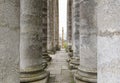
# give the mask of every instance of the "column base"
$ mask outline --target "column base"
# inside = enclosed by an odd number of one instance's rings
[[[23,69],[20,69],[20,82],[23,83],[27,83],[39,81],[44,79],[48,77],[49,77],[50,73],[50,72],[43,70],[47,67],[47,63],[43,62],[43,63],[37,66],[28,67]]]
[[[74,74],[74,79],[76,83],[97,83],[97,73],[92,73],[94,72],[90,73],[92,72],[86,72],[79,70]]]
[[[73,52],[68,52],[68,55],[71,59],[73,56]]]
[[[33,73],[35,74],[32,74],[28,73],[30,74],[25,74],[25,73],[21,75],[20,79],[20,83],[44,83],[41,81],[44,81],[46,83],[49,77],[50,73],[46,71],[41,71],[43,72],[38,73],[40,72]]]
[[[58,46],[56,50],[59,51],[60,51],[60,48]]]
[[[69,64],[69,69],[78,69],[79,63],[79,59],[73,58],[69,61],[68,66]]]
[[[39,81],[33,82],[29,82],[32,83],[48,83],[49,77],[48,75],[47,77]]]
[[[48,50],[48,54],[54,54],[57,53],[53,50]]]
[[[50,62],[52,59],[49,55],[48,53],[43,53],[43,59],[44,59],[48,62]]]

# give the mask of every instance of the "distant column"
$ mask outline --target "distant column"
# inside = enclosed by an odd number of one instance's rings
[[[80,83],[81,81],[85,83],[97,83],[97,27],[96,23],[97,25],[96,21],[97,23],[95,9],[96,2],[95,4],[94,0],[80,0],[80,55],[79,53],[80,58],[80,62],[79,62],[80,64],[78,68],[78,70],[75,74],[76,83]]]
[[[56,29],[57,27],[56,34],[57,36],[56,41],[57,43],[56,48],[59,52],[60,49],[59,44],[59,0],[56,0],[56,14],[57,12],[56,17],[57,26]]]
[[[72,44],[72,0],[67,0],[67,41],[69,46],[73,45]]]
[[[53,18],[54,22],[53,21],[54,28],[53,26],[54,30],[54,51],[56,52],[57,51],[56,46],[57,48],[57,38],[58,40],[57,35],[57,29],[58,31],[57,27],[58,29],[57,22],[57,6],[56,1],[58,0],[53,0],[53,16],[54,20]]]
[[[48,35],[47,34],[48,38],[47,42],[48,41],[47,49],[48,47],[48,52],[51,53],[55,53],[54,46],[54,13],[53,9],[54,11],[54,6],[53,5],[55,4],[53,4],[54,0],[48,0],[48,13],[47,11],[48,15],[48,21],[47,19],[48,23],[48,31],[47,29]]]
[[[79,39],[79,35],[80,23],[80,0],[73,0],[72,7],[72,27],[73,41],[73,56],[71,62],[70,60],[70,64],[71,68],[75,68],[75,70],[78,66],[79,64],[79,43],[80,43]]]
[[[45,60],[50,61],[51,61],[51,57],[48,55],[47,46],[47,30],[48,28],[47,25],[48,27],[47,22],[47,0],[42,0],[42,33],[43,31],[42,38],[42,52],[43,54],[42,55]]]
[[[64,48],[64,28],[62,28],[62,48]]]
[[[20,31],[20,0],[0,0],[0,83],[20,83],[19,78],[19,59],[20,61],[19,57],[20,53],[19,51]]]
[[[120,0],[97,0],[97,17],[98,33],[98,45],[97,43],[98,50],[98,54],[97,52],[98,56],[98,83],[120,83]]]
[[[43,62],[42,55],[42,0],[20,0],[21,4],[21,13],[20,18],[21,16],[20,23],[21,28],[20,33],[20,75],[21,73],[20,77],[20,81],[23,82],[31,82],[38,81],[43,83],[45,83],[41,81],[44,79],[47,79],[49,75],[49,73],[43,70],[46,68],[46,64],[47,63]]]

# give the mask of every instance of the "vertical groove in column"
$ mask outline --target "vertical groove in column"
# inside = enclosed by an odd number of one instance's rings
[[[20,81],[23,82],[31,82],[44,79],[44,78],[48,77],[49,73],[43,70],[46,68],[46,63],[43,63],[42,54],[42,11],[41,7],[42,5],[41,0],[22,0],[20,1],[21,3],[21,13],[20,18],[21,16],[20,23],[21,28],[20,33],[20,63]]]
[[[79,80],[80,82],[80,80],[87,83],[89,82],[92,83],[97,83],[97,30],[96,23],[97,25],[96,20],[95,5],[95,1],[93,0],[83,0],[80,4],[80,56],[79,54],[80,58],[80,64],[78,70],[75,74],[75,77],[77,81]]]

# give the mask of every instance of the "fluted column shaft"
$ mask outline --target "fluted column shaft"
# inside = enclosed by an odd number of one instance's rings
[[[67,39],[68,47],[67,48],[68,54],[71,58],[73,56],[72,49],[72,6],[73,0],[67,0]]]
[[[70,69],[74,69],[78,68],[79,62],[79,42],[80,44],[79,40],[79,36],[80,22],[80,1],[78,0],[73,0],[72,3],[72,16],[71,14],[72,20],[72,36],[73,40],[72,38],[73,46],[73,52],[71,56],[72,56],[71,60],[70,61]],[[69,45],[69,50],[70,52],[71,47],[70,49],[71,46]],[[69,52],[69,57],[71,53]]]
[[[20,0],[0,0],[0,83],[20,83],[19,78],[19,50],[20,33],[20,23],[19,25],[20,17]]]
[[[80,81],[81,80],[83,82],[88,83],[88,82],[92,83],[96,83],[97,81],[97,46],[96,48],[97,44],[97,30],[96,23],[97,25],[96,20],[95,5],[95,4],[94,0],[80,0],[80,55],[79,53],[80,59],[80,64],[78,70],[75,75],[75,78]]]
[[[47,0],[42,0],[42,33],[43,31],[42,38],[42,47],[43,53],[46,53],[47,51]]]
[[[73,9],[72,13],[73,11],[72,18],[72,26],[73,30],[72,28],[73,32],[72,30],[73,34],[73,46],[74,44],[73,48],[74,46],[73,53],[73,57],[79,57],[79,36],[80,22],[80,0],[73,0],[72,11]]]
[[[97,58],[98,62],[98,83],[120,83],[120,0],[97,0],[97,17],[98,33],[98,42],[97,46],[98,48],[98,60]]]
[[[57,25],[56,29],[57,27],[56,32],[56,36],[57,34],[56,41],[57,42],[56,49],[59,50],[60,50],[59,43],[59,0],[56,0],[56,19]]]
[[[67,0],[67,37],[68,45],[71,45],[72,43],[72,0]]]
[[[47,2],[49,1],[46,0],[42,0],[42,33],[43,31],[42,38],[42,55],[45,60],[50,61],[51,59],[52,58],[48,55],[47,46],[47,37],[48,39],[47,34],[48,25],[47,22],[47,7],[48,9],[47,5],[48,3]]]
[[[57,31],[58,33],[57,29],[58,31],[57,27],[58,29],[57,22],[57,3],[56,5],[57,0],[53,0],[53,14],[54,20],[53,18],[54,22],[53,25],[54,23],[54,28],[53,26],[54,30],[54,49],[56,52],[57,48],[56,50],[57,44],[58,37],[57,39],[58,36],[56,35],[58,34]]]
[[[21,13],[20,18],[21,16],[20,23],[21,28],[20,33],[20,74],[21,72],[20,81],[23,82],[31,82],[43,79],[47,77],[48,75],[48,73],[44,71],[46,65],[45,64],[44,62],[43,64],[42,53],[42,6],[41,8],[42,4],[42,0],[20,0],[21,4]]]
[[[47,19],[48,23],[48,31],[47,29],[48,35],[47,34],[48,38],[47,43],[48,43],[47,48],[49,53],[53,53],[54,51],[54,14],[53,9],[54,11],[53,7],[54,9],[53,4],[53,0],[48,0],[48,7],[47,5],[48,9],[48,13],[47,11],[48,15],[48,21]]]

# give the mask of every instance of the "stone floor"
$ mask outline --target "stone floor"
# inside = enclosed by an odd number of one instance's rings
[[[66,61],[67,58],[68,60],[67,52],[66,54],[65,50],[60,50],[62,51],[58,51],[55,55],[49,55],[52,57],[52,61],[51,61],[50,65],[49,65],[47,70],[50,71],[51,76],[50,74],[50,76],[49,83],[74,83],[71,71],[68,69],[68,65]]]

